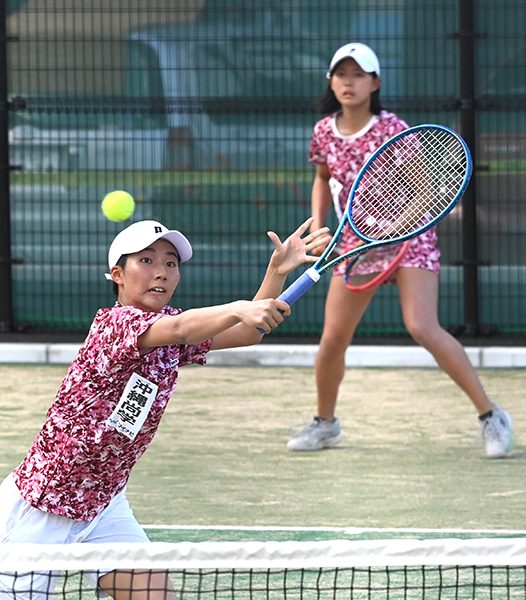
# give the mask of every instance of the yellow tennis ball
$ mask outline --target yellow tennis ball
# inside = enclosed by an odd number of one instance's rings
[[[107,194],[104,198],[101,205],[101,209],[105,217],[111,221],[118,222],[124,221],[131,217],[135,209],[135,202],[133,196],[127,192],[122,190],[116,190]]]

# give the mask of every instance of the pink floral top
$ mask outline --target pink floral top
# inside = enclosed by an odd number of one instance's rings
[[[380,115],[374,116],[362,130],[351,136],[342,135],[337,129],[336,118],[337,114],[330,115],[317,122],[314,128],[310,148],[309,160],[313,163],[327,165],[331,175],[331,188],[335,204],[335,208],[339,218],[343,213],[351,187],[360,169],[364,163],[380,145],[395,134],[408,128],[408,124],[392,113],[383,110]],[[440,269],[440,252],[437,246],[437,231],[433,228],[411,241],[409,248],[399,266],[423,268],[438,274]],[[357,264],[354,271],[357,274],[383,271],[397,252],[397,245],[376,250],[374,256],[374,260],[369,259]],[[359,240],[347,226],[343,231],[339,246],[342,252],[350,250]],[[334,276],[342,276],[347,265],[343,261],[333,271]]]
[[[182,310],[166,306],[161,313],[146,312],[134,307],[116,305],[97,312],[87,337],[62,382],[42,428],[21,464],[14,471],[15,481],[23,497],[30,505],[43,511],[78,520],[89,521],[108,505],[111,499],[126,486],[131,470],[152,440],[177,382],[179,367],[190,364],[204,364],[212,340],[193,346],[176,345],[155,348],[143,353],[138,347],[137,338],[163,315],[178,315]]]

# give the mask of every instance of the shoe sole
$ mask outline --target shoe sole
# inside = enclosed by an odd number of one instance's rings
[[[301,452],[310,452],[319,451],[324,449],[328,449],[336,446],[343,439],[343,435],[341,433],[333,437],[328,440],[322,440],[319,444],[314,447],[306,448],[307,447],[297,448],[291,447],[291,442],[294,440],[290,440],[287,445],[288,451]]]

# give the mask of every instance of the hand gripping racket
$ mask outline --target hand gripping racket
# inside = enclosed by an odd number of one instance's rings
[[[472,173],[472,161],[469,149],[464,141],[456,132],[445,126],[430,124],[422,124],[408,129],[394,136],[377,149],[360,170],[350,191],[344,214],[332,239],[320,258],[285,290],[278,298],[291,305],[301,297],[319,280],[321,275],[345,260],[380,246],[399,243],[417,236],[435,225],[451,211],[463,195]],[[347,224],[364,243],[337,257],[333,254],[341,234]]]

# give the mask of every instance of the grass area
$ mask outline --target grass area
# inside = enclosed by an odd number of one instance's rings
[[[474,411],[460,391],[437,369],[353,369],[347,371],[338,411],[347,437],[339,449],[314,453],[289,453],[285,448],[289,433],[311,417],[314,411],[314,375],[311,368],[277,368],[193,367],[182,370],[179,385],[153,444],[136,467],[129,483],[129,498],[141,524],[166,524],[349,527],[524,529],[526,486],[523,479],[526,462],[526,405],[523,400],[523,370],[481,370],[481,378],[494,399],[504,405],[514,417],[518,445],[511,459],[487,460],[475,440],[478,426]],[[0,478],[18,462],[38,430],[65,370],[66,366],[0,365],[3,395],[0,410]]]
[[[96,171],[52,172],[46,173],[13,173],[11,177],[11,185],[63,186],[71,187],[86,186],[98,186],[110,189],[120,186],[125,182],[128,188],[153,185],[157,186],[190,185],[223,185],[264,184],[284,185],[293,182],[311,182],[313,177],[313,170],[310,166],[304,169],[292,170],[279,170],[235,171],[229,170],[217,171]]]
[[[526,173],[526,158],[515,158],[513,159],[504,159],[487,161],[487,171],[485,170],[478,172],[479,176],[485,177],[497,174],[509,174]]]
[[[146,526],[147,533],[151,541],[156,542],[178,543],[185,542],[197,543],[218,542],[265,542],[269,541],[282,542],[292,541],[305,542],[330,541],[334,539],[352,541],[419,539],[423,540],[438,539],[448,539],[452,538],[470,540],[480,538],[488,539],[497,538],[501,539],[508,538],[512,539],[526,538],[526,530],[508,530],[424,529],[352,528],[319,528],[313,527],[309,528],[239,527],[174,527]]]

